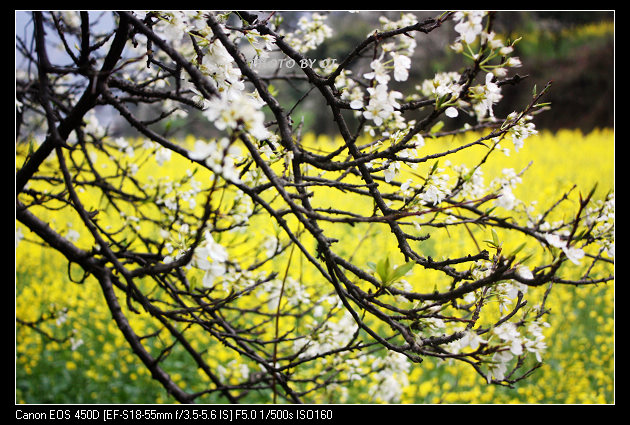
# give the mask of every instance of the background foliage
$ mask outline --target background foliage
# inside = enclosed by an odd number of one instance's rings
[[[506,115],[512,112],[511,105],[528,103],[532,83],[553,81],[553,88],[545,98],[555,106],[549,111],[536,117],[536,128],[555,131],[563,128],[578,129],[585,133],[597,128],[614,127],[614,11],[498,11],[496,32],[510,38],[523,37],[515,47],[515,55],[522,59],[523,67],[518,69],[518,74],[530,78],[530,84],[521,84],[503,92],[504,100],[497,105],[497,113]],[[448,46],[450,32],[447,28],[427,35],[414,53],[413,64],[408,80],[401,84],[401,88],[412,87],[437,72],[457,69],[464,66],[459,55],[455,55]],[[400,13],[393,11],[362,13],[353,17],[352,25],[346,24],[347,14],[331,12],[329,18],[335,34],[312,53],[313,58],[340,58],[360,42],[378,22],[380,15],[395,19]],[[335,129],[323,103],[314,95],[297,107],[295,117],[303,117],[306,126],[311,126],[316,133],[333,135]],[[206,121],[193,113],[187,120],[172,121],[170,133],[182,137],[191,134],[203,136],[214,131]],[[293,90],[282,91],[279,100],[291,105],[304,94],[303,87],[295,86]],[[122,121],[112,129],[122,134],[133,134]],[[297,21],[302,12],[294,12],[284,19]],[[461,117],[448,123],[453,129],[462,124]],[[416,12],[419,17],[432,12]]]

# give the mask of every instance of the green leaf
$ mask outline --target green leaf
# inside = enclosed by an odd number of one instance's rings
[[[415,262],[411,261],[404,264],[400,266],[395,269],[392,277],[392,281],[394,281],[405,276],[414,266]]]
[[[495,209],[498,207],[494,206],[486,210],[485,211],[485,215],[490,215],[490,213]]]
[[[278,92],[277,88],[272,84],[269,84],[267,87],[268,93],[275,97],[277,96]]]
[[[467,182],[471,179],[474,174],[476,170],[474,167],[473,169],[468,172],[463,178],[463,182]]]
[[[487,244],[489,246],[493,248],[497,248],[499,246],[495,244],[494,241],[490,240],[484,240],[483,242]]]
[[[35,149],[35,143],[34,139],[31,138],[29,141],[28,147],[27,158],[31,156],[34,153]]]
[[[437,132],[441,130],[444,125],[444,121],[440,121],[438,122],[432,126],[429,132],[432,134]]]
[[[516,254],[522,250],[526,245],[526,243],[524,242],[518,246],[511,254],[512,256],[516,256]]]
[[[499,239],[498,235],[494,229],[491,229],[492,237],[493,241],[496,246],[499,246]]]
[[[439,163],[439,160],[437,160],[433,165],[429,173],[429,175],[431,175],[435,173],[437,171]]]
[[[379,278],[384,285],[387,281],[389,264],[389,258],[387,257],[384,259],[382,259],[377,263],[376,268],[376,274],[377,272]]]
[[[415,262],[411,261],[395,268],[391,266],[389,256],[386,256],[375,264],[371,262],[367,263],[368,267],[372,270],[380,281],[384,288],[390,285],[407,274],[414,266]]]

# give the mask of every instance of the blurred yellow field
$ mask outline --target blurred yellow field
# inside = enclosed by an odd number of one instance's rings
[[[16,371],[17,401],[21,403],[168,403],[173,402],[131,351],[113,323],[97,282],[93,278],[82,279],[82,270],[41,244],[36,235],[16,223]],[[551,326],[545,329],[547,347],[543,366],[513,389],[490,385],[467,365],[429,359],[409,369],[400,403],[614,403],[614,284],[578,287],[555,285],[546,304],[551,312],[545,319]],[[504,169],[526,170],[513,195],[530,207],[533,216],[556,203],[563,194],[570,191],[569,202],[575,208],[580,193],[585,194],[597,183],[595,198],[601,200],[614,189],[614,131],[603,129],[585,135],[577,131],[542,132],[527,139],[523,148],[506,155],[497,151],[482,167],[486,182],[501,176]],[[332,236],[341,240],[333,248],[363,266],[374,257],[369,249],[360,249],[368,244],[382,252],[396,251],[381,238],[377,225],[358,225],[348,232],[348,227],[331,226]],[[431,238],[418,244],[420,252],[435,258],[472,252],[486,236],[480,227],[458,234],[432,230]],[[193,340],[195,348],[207,352],[210,365],[235,382],[247,372],[243,360],[200,331]],[[85,249],[90,249],[93,243],[76,215],[62,208],[36,211],[53,228]],[[190,161],[174,155],[161,166],[143,166],[136,178],[162,182],[165,191],[177,192],[188,188],[171,186],[171,182],[192,172]],[[234,257],[245,258],[275,233],[273,227],[262,219],[254,228],[260,233],[241,234],[222,242]],[[363,382],[353,381],[346,389],[333,389],[327,394],[312,392],[311,403],[377,403],[383,401],[362,390]],[[135,225],[134,216],[142,214],[148,217],[157,212],[150,209],[140,211],[101,211],[100,224],[116,230]],[[439,162],[445,173],[454,176],[453,165],[473,167],[487,151],[481,147],[472,147]],[[185,388],[195,389],[194,381],[209,379],[174,354],[168,360],[177,372],[171,377]],[[449,282],[422,270],[416,270],[408,282],[419,292],[428,292]],[[330,198],[322,187],[314,206],[324,208],[339,205],[360,209],[371,207],[350,197],[344,199]],[[426,141],[423,153],[439,152],[461,144],[465,135]],[[146,313],[130,314],[145,336],[160,329]],[[318,279],[311,266],[293,266],[291,278],[314,284]],[[307,135],[302,142],[329,151],[338,145],[327,137]],[[82,196],[88,210],[99,209],[101,200],[88,189]],[[426,163],[414,170],[403,170],[402,181],[424,174],[434,163]],[[506,232],[499,234],[507,251],[520,244],[518,236]],[[94,163],[105,173],[116,173],[112,161],[99,156]],[[192,185],[210,177],[208,170],[198,170],[187,184]],[[530,299],[535,300],[545,296],[546,287],[530,289]],[[138,146],[133,160],[154,161]],[[17,167],[21,164],[26,147],[18,146]],[[202,198],[190,200],[192,208],[201,211]],[[166,340],[154,347],[157,353],[169,344]],[[52,182],[36,182],[42,191]],[[283,322],[283,331],[297,324]],[[277,263],[268,265],[269,270],[284,266]],[[566,210],[553,211],[561,219]],[[364,379],[378,379],[365,371]],[[268,402],[265,394],[255,402]],[[258,302],[254,296],[242,302]],[[149,230],[159,236],[158,228]]]

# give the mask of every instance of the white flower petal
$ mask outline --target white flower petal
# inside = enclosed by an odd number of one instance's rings
[[[448,107],[445,111],[446,116],[450,118],[454,118],[458,116],[458,110],[454,107]]]

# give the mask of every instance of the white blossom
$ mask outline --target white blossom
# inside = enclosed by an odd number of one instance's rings
[[[517,267],[516,272],[518,276],[524,279],[528,279],[529,280],[534,279],[534,276],[528,267],[523,265],[521,265]]]
[[[445,111],[445,115],[450,118],[454,118],[458,116],[458,110],[454,107],[450,106],[452,107],[448,107]]]
[[[383,84],[380,84],[373,88],[371,87],[367,89],[370,96],[369,102],[363,114],[366,119],[373,120],[376,125],[381,125],[385,121],[391,119],[396,113],[395,108],[401,107],[396,100],[402,98],[402,94],[397,91],[388,91],[387,86]]]
[[[493,375],[495,379],[500,381],[504,379],[507,371],[507,363],[514,357],[510,351],[497,351],[493,356],[488,372],[486,376],[488,382],[490,382]]]
[[[521,119],[518,123],[512,126],[507,130],[507,134],[511,136],[516,151],[522,148],[524,144],[524,140],[533,135],[537,134],[538,132],[535,127],[534,123],[528,121],[532,116],[526,116]],[[514,112],[507,116],[507,120],[508,122],[517,118],[518,114]]]
[[[73,229],[69,229],[66,234],[66,237],[69,241],[74,242],[75,242],[79,239],[80,235],[77,231]]]
[[[482,11],[458,11],[453,16],[454,21],[458,23],[454,26],[454,30],[460,34],[460,39],[468,44],[473,43],[477,37],[481,35],[483,29],[482,20],[486,13]]]
[[[473,350],[477,350],[481,342],[482,343],[488,343],[483,338],[474,331],[468,330],[460,340],[460,347],[469,347]]]
[[[391,182],[398,174],[400,170],[400,163],[395,161],[391,162],[389,166],[384,171],[384,177],[386,182]]]
[[[122,137],[117,137],[119,138],[114,139],[114,141],[119,150],[119,151],[124,152],[127,156],[132,157],[134,156],[134,150],[133,148],[126,139]]]
[[[229,139],[224,137],[217,140],[212,140],[208,143],[199,140],[195,143],[195,147],[194,151],[189,153],[190,159],[205,160],[204,162],[210,169],[224,178],[236,182],[240,182],[239,173],[235,165],[236,158],[240,155],[240,151],[237,147],[230,143]]]
[[[507,210],[512,210],[516,203],[516,198],[512,192],[511,186],[504,186],[501,190],[498,197],[495,202],[495,205],[505,208]]]
[[[492,81],[495,76],[491,73],[487,73],[485,84],[476,86],[470,89],[475,102],[473,108],[477,115],[478,119],[482,119],[488,116],[494,119],[493,105],[499,101],[502,97],[501,90],[499,86]]]
[[[567,245],[567,241],[563,241],[558,235],[548,233],[543,235],[546,241],[552,246],[557,248],[561,248],[568,259],[575,264],[578,265],[580,264],[580,260],[584,257],[585,253],[582,249],[575,247],[570,247]]]
[[[194,267],[205,271],[203,282],[203,287],[211,287],[217,277],[223,276],[227,271],[226,263],[228,259],[228,253],[225,247],[215,241],[210,231],[204,231],[204,241],[194,250],[191,265]]]
[[[449,94],[454,97],[457,97],[461,91],[462,87],[457,83],[460,78],[460,74],[456,72],[438,72],[432,79],[423,81],[417,88],[423,95],[430,97],[441,98]]]
[[[245,35],[245,37],[254,48],[258,56],[265,57],[266,55],[265,51],[272,51],[275,41],[275,37],[269,34],[261,35],[257,29],[248,31]]]
[[[519,58],[515,57],[511,57],[509,58],[508,58],[505,64],[506,66],[511,67],[521,67],[522,64]]]
[[[285,41],[297,50],[302,53],[312,50],[318,47],[323,41],[332,36],[332,28],[326,24],[327,16],[319,13],[313,13],[308,17],[304,16],[300,17],[297,24],[298,28],[295,32],[289,33],[281,33]]]
[[[549,327],[550,325],[545,322],[534,321],[527,326],[527,331],[530,337],[525,340],[525,348],[526,350],[535,354],[537,361],[542,362],[542,353],[546,350],[547,346],[544,340],[545,338],[542,332],[542,327]]]
[[[372,364],[372,370],[377,370],[375,378],[375,384],[370,387],[369,392],[372,398],[380,400],[387,403],[394,403],[399,402],[402,395],[403,388],[409,384],[407,375],[410,367],[409,361],[406,356],[400,353],[392,351],[388,351],[387,355],[383,358],[377,358]]]
[[[407,56],[402,54],[398,54],[392,53],[394,60],[394,79],[397,81],[406,81],[408,77],[409,73],[409,69],[411,65],[411,59]]]
[[[326,321],[316,333],[309,333],[304,338],[296,340],[294,344],[295,349],[301,351],[300,358],[305,358],[318,355],[344,346],[351,340],[358,326],[350,313],[346,311],[342,317],[337,321],[331,320]]]
[[[344,92],[344,93],[348,93],[347,95],[350,102],[350,107],[353,109],[362,109],[364,105],[363,97],[363,93],[360,88],[356,87],[348,92]]]
[[[84,344],[84,341],[80,338],[76,338],[73,336],[74,337],[70,337],[71,349],[71,351],[76,351],[78,348],[79,347]]]
[[[497,335],[501,339],[509,345],[510,352],[514,355],[521,355],[523,351],[521,336],[514,323],[506,322],[498,326],[493,329],[493,333]]]
[[[548,233],[544,235],[545,240],[551,245],[555,247],[559,248],[565,245],[565,243],[561,240],[559,236],[555,234]]]
[[[488,32],[482,32],[481,37],[482,35],[482,40],[486,42],[488,46],[491,50],[501,49],[501,53],[506,56],[509,52],[502,50],[505,46],[501,39],[497,37],[495,32],[486,33]]]
[[[585,254],[583,250],[579,248],[575,247],[569,247],[565,245],[566,246],[562,247],[563,251],[568,259],[572,262],[577,265],[580,265],[580,261],[584,256]]]
[[[243,129],[259,140],[267,138],[270,134],[264,125],[264,114],[260,109],[260,105],[254,97],[242,94],[233,96],[217,96],[208,101],[207,106],[203,113],[208,120],[214,123],[215,127],[220,130],[230,129],[234,130],[241,125]]]
[[[370,64],[372,71],[363,75],[366,78],[370,80],[376,80],[379,85],[384,85],[386,86],[390,78],[388,72],[386,65],[382,61],[382,59],[374,59]]]
[[[442,176],[438,176],[432,175],[427,179],[426,188],[422,194],[421,197],[425,204],[436,205],[440,203],[444,198],[450,194],[450,190],[447,186],[448,176],[446,174]]]
[[[170,160],[171,158],[172,152],[171,150],[164,147],[159,147],[161,148],[158,148],[155,154],[155,159],[158,165],[162,166],[166,162]]]

